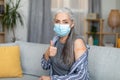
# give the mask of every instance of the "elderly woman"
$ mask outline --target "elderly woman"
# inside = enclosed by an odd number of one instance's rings
[[[43,69],[47,70],[50,69],[50,76],[42,76],[38,79],[41,80],[88,80],[89,77],[88,72],[88,61],[87,59],[88,55],[88,51],[83,39],[82,38],[81,36],[75,33],[74,27],[75,27],[73,14],[70,9],[66,8],[62,8],[62,9],[57,10],[55,15],[54,18],[54,30],[57,36],[55,37],[53,41],[51,39],[50,44],[50,46],[49,47],[44,54],[42,60],[42,65]]]

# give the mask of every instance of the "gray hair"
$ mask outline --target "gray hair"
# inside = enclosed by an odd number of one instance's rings
[[[55,20],[55,16],[59,13],[63,12],[67,13],[70,17],[70,19],[74,21],[74,15],[72,11],[73,10],[71,10],[68,8],[63,8],[56,10],[54,14],[54,17],[53,17]]]

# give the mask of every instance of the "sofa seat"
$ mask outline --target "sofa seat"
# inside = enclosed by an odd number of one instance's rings
[[[23,75],[23,77],[19,78],[0,78],[0,80],[38,80],[39,78],[40,77],[29,75]]]

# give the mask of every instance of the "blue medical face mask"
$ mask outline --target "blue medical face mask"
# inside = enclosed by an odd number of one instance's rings
[[[54,24],[54,31],[55,31],[57,35],[61,37],[66,36],[70,33],[70,25],[68,24]]]

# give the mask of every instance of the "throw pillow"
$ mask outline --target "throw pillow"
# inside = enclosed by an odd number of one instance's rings
[[[22,77],[22,71],[20,63],[20,50],[19,46],[0,46],[0,77]]]

